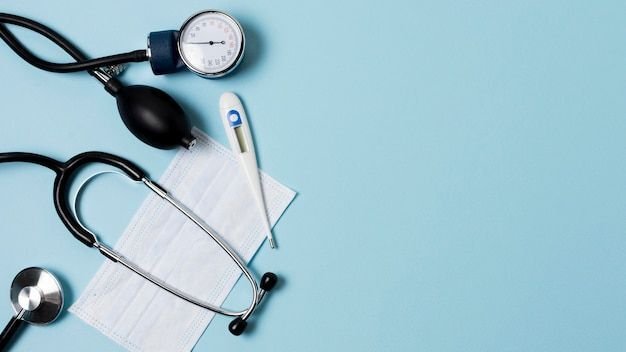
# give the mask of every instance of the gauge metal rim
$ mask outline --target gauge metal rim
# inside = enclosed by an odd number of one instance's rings
[[[180,28],[179,32],[180,34],[177,43],[178,52],[181,59],[187,68],[199,76],[206,78],[219,78],[235,70],[242,60],[246,45],[245,34],[241,25],[234,17],[222,11],[211,9],[194,14],[187,19]],[[182,34],[184,29],[191,21],[197,17],[210,13],[215,13],[223,15],[231,19],[237,26],[241,35],[241,50],[239,50],[237,57],[232,64],[221,71],[213,73],[204,72],[195,68],[188,62],[184,56],[181,48]]]

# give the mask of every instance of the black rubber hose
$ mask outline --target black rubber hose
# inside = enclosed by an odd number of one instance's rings
[[[80,50],[58,33],[52,29],[38,22],[20,16],[4,13],[0,13],[0,38],[18,55],[33,66],[46,71],[60,73],[66,73],[82,71],[89,71],[94,76],[93,70],[101,67],[114,65],[131,62],[137,62],[148,61],[147,50],[137,50],[126,53],[103,57],[89,60]],[[16,25],[36,32],[50,40],[66,52],[77,61],[73,63],[55,63],[44,60],[34,54],[21,43],[8,29],[4,24]]]
[[[19,319],[15,316],[10,319],[9,322],[0,335],[0,351],[8,351],[7,347],[11,344],[13,338],[23,325],[26,325],[23,320]]]
[[[32,164],[36,164],[47,168],[53,171],[57,174],[61,174],[63,172],[64,168],[63,164],[56,160],[49,157],[38,154],[31,153],[15,152],[5,152],[0,154],[0,163],[19,162],[23,162]]]

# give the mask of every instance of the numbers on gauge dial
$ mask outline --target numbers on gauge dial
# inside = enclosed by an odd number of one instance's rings
[[[234,22],[228,18],[214,14],[199,17],[188,24],[181,34],[182,38],[181,45],[181,52],[187,64],[191,66],[198,71],[209,73],[216,73],[224,70],[231,66],[238,58],[241,47],[241,33],[238,26]]]

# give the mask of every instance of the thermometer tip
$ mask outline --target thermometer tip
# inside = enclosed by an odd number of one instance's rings
[[[269,238],[269,242],[270,246],[272,249],[276,249],[277,247],[275,242],[273,238]]]

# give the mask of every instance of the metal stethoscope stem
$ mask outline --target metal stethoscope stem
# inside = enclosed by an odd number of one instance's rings
[[[161,288],[174,295],[193,304],[216,313],[228,316],[237,317],[241,317],[244,321],[252,314],[265,295],[265,290],[260,289],[252,274],[239,256],[218,236],[201,220],[188,208],[180,202],[171,196],[162,188],[157,184],[144,177],[141,182],[145,185],[153,192],[176,208],[214,240],[229,257],[233,260],[249,282],[252,289],[252,294],[253,298],[249,307],[241,311],[234,311],[226,309],[198,300],[171,286],[151,275],[121,255],[111,248],[99,242],[94,245],[101,253],[112,260],[121,264],[132,271]]]
[[[257,283],[252,274],[248,269],[246,265],[240,257],[217,235],[200,219],[189,209],[183,204],[172,197],[162,188],[155,183],[146,178],[141,180],[148,188],[175,207],[213,239],[229,256],[236,264],[246,277],[250,284],[253,292],[253,299],[251,304],[248,309],[240,312],[234,312],[226,310],[222,308],[218,308],[219,312],[213,309],[207,308],[215,312],[231,316],[240,316],[245,320],[254,310],[263,297],[259,290]]]
[[[215,241],[215,242],[234,262],[241,271],[248,281],[252,289],[252,300],[248,308],[240,311],[234,311],[217,306],[195,298],[182,291],[175,288],[145,271],[141,268],[110,247],[98,241],[96,235],[91,232],[96,240],[93,247],[99,250],[103,255],[111,260],[120,264],[162,289],[190,303],[213,312],[227,316],[236,317],[229,327],[231,332],[238,336],[246,327],[246,321],[253,313],[264,297],[267,291],[273,288],[276,281],[275,275],[267,272],[262,278],[261,288],[254,278],[252,274],[238,254],[234,252],[230,246],[225,243],[223,239],[216,234],[205,222],[198,218],[196,214],[175,198],[168,194],[168,192],[156,183],[145,177],[140,180],[148,189],[172,205]]]
[[[250,316],[265,294],[265,290],[253,290],[253,302],[247,309],[237,312],[228,310],[196,299],[158,279],[145,271],[121,255],[111,248],[101,243],[99,243],[93,246],[108,258],[120,264],[164,290],[186,301],[202,308],[207,309],[219,314],[235,317],[241,317],[245,320]],[[257,286],[255,281],[253,286]]]

